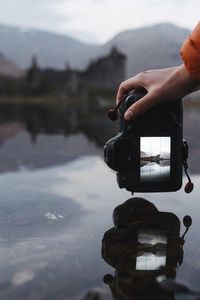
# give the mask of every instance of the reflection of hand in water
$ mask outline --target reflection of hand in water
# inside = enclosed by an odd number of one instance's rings
[[[184,240],[180,236],[180,222],[177,216],[171,213],[165,212],[159,212],[155,206],[147,200],[140,198],[132,198],[116,208],[113,213],[114,227],[108,230],[104,235],[102,242],[102,256],[107,263],[117,270],[115,277],[107,274],[104,278],[104,282],[110,286],[114,299],[169,299],[174,299],[173,291],[169,293],[164,291],[157,282],[156,278],[161,275],[165,275],[168,278],[176,278],[176,273],[175,268],[183,262],[183,248]]]

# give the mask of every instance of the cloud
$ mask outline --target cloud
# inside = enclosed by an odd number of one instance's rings
[[[39,28],[73,35],[79,38],[96,41],[96,35],[101,42],[106,41],[122,30],[130,29],[162,22],[171,22],[186,28],[193,28],[199,19],[199,0],[169,0],[167,1],[161,0],[74,0],[8,0],[0,0],[1,13],[0,18],[0,23],[15,25],[19,25],[25,27]]]
[[[1,10],[0,19],[0,23],[5,24],[14,25],[18,25],[24,27],[28,27],[48,29],[53,29],[57,23],[64,22],[68,19],[66,16],[57,15],[52,11],[51,6],[54,2],[55,3],[59,4],[60,0],[39,0],[41,1],[35,0],[24,0],[16,1],[11,0],[3,1],[5,0],[0,0],[0,6]]]
[[[167,1],[159,0],[118,0],[120,1],[112,0],[103,0],[99,1],[91,0],[77,0],[69,1],[64,0],[59,3],[52,5],[52,8],[56,14],[63,16],[71,16],[71,19],[62,23],[62,30],[80,30],[80,28],[85,31],[98,34],[98,35],[102,42],[107,40],[120,31],[161,22],[171,22],[181,26],[191,28],[196,24],[199,19],[199,0],[193,0],[189,1],[183,0],[171,0]]]

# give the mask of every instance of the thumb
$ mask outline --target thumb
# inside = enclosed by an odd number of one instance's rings
[[[147,94],[131,106],[129,108],[125,113],[124,117],[126,121],[134,120],[135,119],[144,113],[150,108],[158,103],[159,101],[158,97],[156,97],[154,93],[152,93],[148,92]]]

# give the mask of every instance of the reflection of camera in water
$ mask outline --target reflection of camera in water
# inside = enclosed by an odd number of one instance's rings
[[[164,275],[168,278],[175,279],[176,275],[176,267],[182,264],[183,260],[183,249],[185,233],[180,238],[180,222],[178,218],[175,214],[167,212],[161,212],[150,202],[141,198],[133,198],[128,200],[123,204],[114,209],[113,215],[114,227],[105,232],[102,242],[102,256],[104,260],[116,270],[115,275],[108,274],[104,276],[104,282],[110,286],[114,299],[174,299],[173,293],[167,293],[161,289],[156,280],[159,275]],[[192,222],[191,217],[187,216],[183,219],[187,231]]]
[[[180,189],[182,185],[182,164],[187,158],[187,147],[184,148],[182,133],[182,101],[180,100],[160,104],[148,110],[145,114],[130,122],[125,122],[124,115],[125,111],[135,102],[145,95],[145,91],[135,91],[121,103],[120,110],[120,126],[119,133],[105,144],[104,151],[104,158],[108,166],[117,172],[117,180],[120,188],[125,188],[132,192],[151,192],[174,191]]]

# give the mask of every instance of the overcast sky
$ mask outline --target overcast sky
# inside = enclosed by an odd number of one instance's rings
[[[0,24],[16,25],[24,27],[42,29],[69,34],[77,38],[93,43],[97,42],[102,43],[108,40],[122,30],[131,29],[162,22],[171,22],[180,26],[192,29],[197,23],[200,18],[200,0],[5,0],[0,0]]]
[[[171,138],[169,137],[141,137],[141,151],[151,155],[157,155],[164,152],[169,153],[170,153],[171,143]]]

